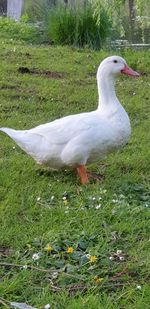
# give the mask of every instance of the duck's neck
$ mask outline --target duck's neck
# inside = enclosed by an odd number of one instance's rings
[[[99,101],[98,106],[98,110],[106,110],[108,106],[110,111],[112,108],[116,109],[120,104],[116,96],[115,89],[115,79],[114,77],[109,75],[109,76],[104,74],[100,74],[97,78],[98,89]]]

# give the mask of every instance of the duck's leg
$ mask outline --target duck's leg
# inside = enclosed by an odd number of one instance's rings
[[[77,172],[80,177],[81,184],[87,184],[89,181],[85,166],[83,165],[81,165],[76,168]]]

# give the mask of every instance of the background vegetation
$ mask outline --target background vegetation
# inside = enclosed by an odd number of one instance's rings
[[[26,41],[32,43],[39,43],[41,39],[40,33],[39,29],[35,27],[32,25],[26,23],[26,20],[23,19],[26,17],[22,17],[22,21],[19,23],[18,24],[15,20],[3,17],[4,18],[0,18],[0,27],[1,39],[9,39],[13,40]]]
[[[68,40],[59,34],[59,30],[61,27],[65,28],[65,34],[70,41],[79,45],[83,30],[84,32],[88,31],[89,17],[93,26],[93,36],[95,33],[95,25],[97,26],[97,30],[104,43],[105,39],[113,40],[121,38],[122,39],[126,39],[133,43],[143,42],[147,44],[150,40],[150,4],[148,0],[104,0],[70,1],[66,1],[67,5],[64,5],[63,1],[49,1],[45,0],[41,1],[37,0],[34,3],[30,0],[25,0],[25,11],[28,15],[30,20],[46,20],[46,28],[52,27],[48,34],[50,34],[49,39],[53,36],[57,38],[57,43],[60,38],[60,42],[64,44]],[[69,39],[74,35],[69,23],[74,24],[76,18],[77,20],[75,28],[78,34],[76,37],[80,39],[75,41]],[[84,17],[85,22],[78,28],[77,26]],[[89,31],[91,38],[91,28]],[[95,48],[100,47],[97,44]],[[66,20],[69,22],[68,27]],[[95,43],[91,46],[95,47]],[[90,46],[92,41],[90,40]]]
[[[37,38],[36,42],[52,43],[65,45],[67,44],[80,47],[87,46],[90,48],[98,49],[103,47],[110,46],[119,44],[124,45],[126,44],[125,40],[131,43],[137,43],[148,44],[150,41],[150,4],[148,0],[86,0],[82,1],[76,0],[72,0],[65,1],[61,0],[24,0],[23,15],[21,20],[25,21],[36,28],[37,32]],[[0,11],[5,10],[4,0],[0,0]],[[118,42],[115,40],[124,40]]]

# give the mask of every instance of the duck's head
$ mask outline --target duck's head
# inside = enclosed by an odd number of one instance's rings
[[[128,66],[126,62],[122,57],[118,56],[112,56],[105,58],[101,63],[98,69],[97,75],[98,79],[100,75],[105,76],[103,75],[107,76],[114,77],[121,73],[124,74],[131,76],[137,77],[141,75],[140,74],[133,70]]]

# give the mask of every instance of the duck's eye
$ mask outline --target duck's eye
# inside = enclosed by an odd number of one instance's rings
[[[112,61],[115,63],[118,63],[118,61],[116,60]]]

